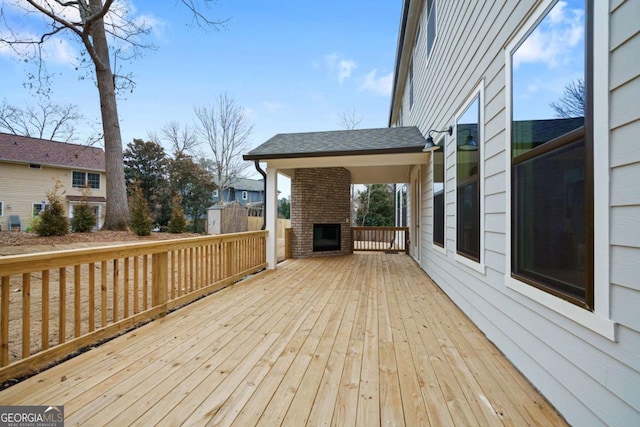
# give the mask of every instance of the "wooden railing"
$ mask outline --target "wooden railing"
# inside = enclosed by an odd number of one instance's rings
[[[409,231],[407,227],[351,227],[351,247],[353,251],[385,251],[408,252],[409,246]]]
[[[143,322],[165,315],[169,311],[228,285],[266,267],[265,254],[267,231],[259,231],[216,236],[210,236],[24,255],[0,257],[0,382],[37,370],[76,351],[117,334]]]

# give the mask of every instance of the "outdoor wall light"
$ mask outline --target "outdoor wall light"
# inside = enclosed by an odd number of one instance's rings
[[[422,151],[425,152],[434,151],[438,149],[439,148],[434,142],[433,138],[431,134],[434,132],[439,133],[447,133],[451,136],[453,132],[453,127],[449,125],[448,129],[444,130],[437,130],[435,129],[429,130],[428,135],[425,146]]]

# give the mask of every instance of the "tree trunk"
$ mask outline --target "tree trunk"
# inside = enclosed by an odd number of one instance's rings
[[[125,181],[122,140],[119,124],[114,81],[114,77],[110,67],[109,50],[103,20],[99,19],[95,24],[91,32],[93,40],[93,45],[100,62],[94,61],[99,95],[105,146],[106,186],[106,211],[103,229],[112,230],[127,230],[130,220]],[[92,5],[101,4],[101,0],[91,0]]]

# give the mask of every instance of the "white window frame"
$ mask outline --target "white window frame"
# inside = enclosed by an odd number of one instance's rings
[[[485,246],[484,242],[485,222],[484,186],[485,168],[484,160],[485,156],[485,128],[484,124],[485,112],[485,106],[484,79],[482,79],[456,113],[454,119],[453,141],[456,141],[458,118],[464,114],[476,97],[478,97],[479,113],[479,121],[478,125],[480,138],[477,142],[479,149],[479,157],[478,162],[480,167],[479,176],[479,190],[480,234],[479,263],[473,260],[457,253],[457,216],[458,209],[457,202],[458,198],[457,171],[457,147],[454,143],[453,149],[456,150],[455,156],[454,179],[455,184],[454,193],[455,206],[454,213],[454,225],[456,223],[454,260],[459,263],[481,274],[486,275],[485,257],[484,252]]]
[[[506,287],[547,308],[587,328],[612,341],[616,340],[615,322],[610,319],[609,234],[609,117],[608,71],[609,63],[609,16],[608,3],[594,0],[593,5],[594,26],[593,31],[593,140],[599,143],[593,145],[594,206],[594,311],[587,310],[556,296],[511,277],[512,236],[511,227],[512,218],[510,208],[506,209],[506,233],[505,244],[506,264],[504,280]],[[552,7],[556,4],[558,0],[544,0],[506,47],[505,52],[505,81],[506,111],[505,142],[506,200],[509,207],[511,202],[511,172],[512,162],[511,155],[512,77],[511,56],[523,39],[529,35]]]
[[[444,255],[447,255],[446,246],[447,239],[446,226],[446,207],[447,209],[446,192],[447,188],[446,181],[446,164],[447,154],[446,150],[447,146],[447,142],[445,136],[441,136],[436,144],[437,145],[442,147],[444,159],[443,158],[444,179],[443,183],[444,209],[444,237],[443,246],[440,246],[434,242],[433,230],[435,221],[435,202],[434,198],[435,194],[434,186],[435,182],[435,156],[432,152],[431,159],[431,194],[432,216],[432,236],[431,243],[432,249]]]
[[[219,197],[219,193],[218,189],[214,189],[213,192],[213,197],[215,198]]]

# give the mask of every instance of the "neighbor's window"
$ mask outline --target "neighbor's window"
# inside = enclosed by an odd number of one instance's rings
[[[213,193],[213,197],[215,198],[219,197],[218,189],[214,189]]]
[[[427,22],[427,41],[426,46],[427,58],[429,58],[436,36],[436,6],[437,0],[427,0]]]
[[[248,193],[247,191],[243,191],[242,194],[242,200],[248,200]]]
[[[100,189],[100,174],[96,173],[88,173],[76,171],[72,171],[72,187],[77,188],[83,188],[86,186],[92,189]]]
[[[444,141],[442,137],[437,144],[439,148],[433,152],[432,160],[433,164],[433,243],[444,248],[445,244],[445,188]]]
[[[477,94],[456,121],[456,160],[457,170],[456,174],[457,206],[457,253],[480,263],[480,164],[479,160],[481,135],[480,134],[480,94]]]
[[[589,64],[590,50],[586,35],[590,33],[590,25],[587,21],[589,1],[559,1],[544,14],[535,28],[511,53],[512,69],[512,115],[511,128],[512,188],[512,248],[511,271],[513,277],[584,307],[593,308],[593,185],[591,148],[592,144],[589,110],[590,80],[584,64]]]
[[[39,215],[44,209],[46,209],[47,204],[45,203],[39,202],[41,203],[33,203],[32,206],[32,216],[35,217]]]

